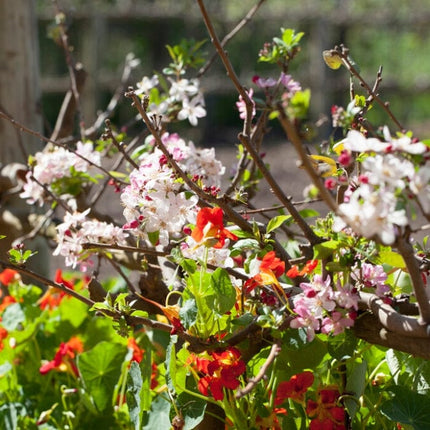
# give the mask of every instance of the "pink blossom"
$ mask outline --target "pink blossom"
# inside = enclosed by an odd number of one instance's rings
[[[337,335],[343,332],[345,328],[354,326],[354,321],[348,317],[344,317],[342,313],[337,311],[333,311],[330,317],[323,318],[321,328],[321,332],[326,334],[331,333],[334,335]]]
[[[239,111],[239,115],[242,120],[245,120],[247,115],[246,105],[241,95],[239,95],[239,101],[235,103]],[[252,103],[252,119],[256,114],[255,103],[253,99],[253,89],[251,88],[247,93]]]
[[[271,78],[263,78],[257,75],[255,75],[252,79],[253,83],[256,85],[260,88],[269,88],[274,86],[278,83],[277,82],[275,79]]]

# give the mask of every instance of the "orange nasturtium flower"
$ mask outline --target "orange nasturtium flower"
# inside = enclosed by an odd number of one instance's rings
[[[196,224],[191,236],[197,242],[207,241],[211,240],[215,242],[212,246],[214,248],[223,248],[226,239],[236,240],[239,238],[224,227],[223,220],[223,212],[221,208],[217,207],[211,208],[205,207],[200,209],[197,215]]]
[[[287,410],[284,408],[274,408],[269,415],[262,417],[257,415],[256,422],[258,429],[263,430],[283,430],[279,422],[278,415],[287,415]]]
[[[277,290],[281,290],[281,287],[277,279],[278,277],[282,276],[285,270],[285,262],[279,259],[276,255],[274,251],[270,251],[266,253],[261,262],[259,269],[259,273],[250,279],[245,282],[245,289],[247,293],[249,293],[258,286],[273,285],[279,289]]]
[[[67,342],[62,342],[59,347],[55,355],[54,359],[50,361],[45,363],[40,367],[39,372],[43,375],[51,371],[52,370],[56,370],[62,372],[70,372],[76,376],[80,376],[74,360],[76,353],[80,353],[83,352],[83,344],[81,340],[77,337],[73,337]]]
[[[318,260],[308,260],[303,268],[304,269],[299,270],[298,266],[294,265],[287,271],[286,275],[290,278],[296,278],[294,277],[303,276],[312,273],[315,268],[316,268],[318,264]]]
[[[194,360],[195,367],[201,376],[198,382],[198,388],[201,393],[206,396],[212,395],[215,400],[223,400],[224,396],[223,388],[232,389],[238,388],[240,384],[238,377],[244,373],[246,369],[246,365],[244,361],[240,359],[241,355],[240,351],[236,347],[231,347],[221,352],[210,352],[211,359],[201,358],[191,355],[190,360]]]
[[[63,291],[57,288],[50,287],[45,293],[38,301],[39,307],[43,310],[48,309],[52,309],[56,308],[67,294]],[[74,286],[72,282],[68,281],[63,278],[61,269],[57,269],[54,280],[57,284],[61,284],[70,289],[74,291]]]
[[[304,403],[305,395],[308,389],[314,382],[314,377],[313,373],[309,371],[307,371],[294,375],[289,379],[291,380],[281,382],[278,387],[276,392],[275,405],[279,405],[283,403],[285,399],[289,398],[299,403]]]
[[[19,277],[19,273],[15,270],[7,268],[1,272],[0,275],[0,283],[6,286],[7,286],[12,282],[18,279]]]

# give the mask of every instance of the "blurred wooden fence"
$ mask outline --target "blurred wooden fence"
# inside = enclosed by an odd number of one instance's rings
[[[348,0],[338,1],[339,6],[334,12],[326,13],[322,7],[305,7],[301,10],[280,12],[271,9],[269,1],[226,48],[244,84],[249,85],[255,72],[270,74],[267,68],[256,64],[258,52],[263,43],[279,33],[279,27],[291,27],[306,33],[303,50],[298,59],[300,70],[298,77],[304,87],[309,87],[312,92],[312,112],[314,120],[319,113],[328,114],[333,103],[345,104],[348,97],[348,78],[346,72],[335,72],[327,68],[322,59],[321,52],[341,42],[355,46],[364,64],[367,78],[372,82],[378,68],[367,57],[375,57],[370,37],[360,39],[365,31],[378,29],[381,33],[395,29],[399,32],[410,33],[430,43],[430,8],[411,9],[409,13],[399,14],[387,7],[361,14],[351,15]],[[167,10],[157,7],[157,2],[148,1],[144,2],[127,2],[128,9],[99,10],[90,6],[71,11],[70,36],[77,59],[82,62],[89,75],[82,100],[84,117],[88,123],[93,120],[98,109],[102,109],[108,94],[114,90],[119,82],[121,63],[129,51],[133,51],[142,61],[142,69],[135,77],[137,81],[145,74],[152,74],[154,70],[160,70],[169,62],[164,45],[178,43],[182,37],[193,37],[198,40],[208,37],[196,7],[185,12],[178,6]],[[45,38],[46,30],[53,18],[50,12],[39,13],[39,26],[41,37],[42,92],[55,105],[54,96],[65,92],[70,86],[61,50]],[[421,74],[419,79],[406,85],[397,78],[396,70],[389,70],[382,85],[386,94],[400,96],[399,105],[401,109],[405,93],[410,97],[428,95],[430,104],[430,61],[428,75]],[[227,101],[231,104],[232,99],[227,96],[232,87],[218,61],[203,82],[203,86],[211,101],[210,107],[217,110]],[[232,29],[235,22],[224,15],[221,7],[213,8],[214,20],[221,38]],[[236,120],[215,114],[204,123],[210,130],[214,125],[210,121],[232,123]],[[408,121],[409,110],[399,113]],[[392,56],[403,56],[402,52],[393,50]],[[212,54],[213,48],[207,43],[207,52]],[[236,115],[231,106],[231,118]],[[409,61],[406,57],[399,61]]]

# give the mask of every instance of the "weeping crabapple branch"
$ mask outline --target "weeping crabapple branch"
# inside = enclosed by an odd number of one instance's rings
[[[426,287],[421,276],[419,264],[415,256],[414,250],[411,244],[403,237],[399,237],[397,240],[396,245],[399,252],[402,256],[404,260],[410,276],[411,277],[414,293],[418,304],[420,316],[419,319],[419,323],[428,327],[430,323],[430,303],[429,298],[426,293]]]
[[[381,324],[386,329],[390,332],[404,336],[414,338],[429,338],[430,334],[427,327],[420,323],[418,319],[410,316],[400,314],[376,295],[364,292],[360,292],[360,297],[359,304],[364,305],[364,309],[370,310]]]
[[[352,329],[356,337],[362,339],[368,343],[405,352],[415,357],[419,357],[428,360],[430,359],[430,338],[405,336],[398,333],[387,330],[381,323],[376,316],[367,313],[361,316],[356,321]]]
[[[94,306],[96,302],[69,288],[61,284],[55,282],[23,266],[17,265],[0,260],[0,266],[5,269],[7,268],[18,271],[20,273],[28,276],[46,286],[58,289],[70,296],[75,298],[90,307]],[[118,311],[103,310],[103,314],[114,319],[124,318],[130,326],[141,324],[147,327],[170,333],[173,328],[171,325],[162,323],[149,318],[125,315]],[[178,337],[190,344],[190,350],[197,352],[214,349],[231,344],[226,342],[214,343],[210,343],[184,332],[178,333]],[[248,334],[250,329],[245,329],[239,332],[235,338],[238,342],[243,340],[243,334]]]

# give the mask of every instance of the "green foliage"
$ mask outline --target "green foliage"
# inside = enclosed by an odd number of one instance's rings
[[[207,42],[204,40],[197,42],[191,39],[182,39],[180,43],[173,46],[165,45],[172,60],[168,68],[163,69],[163,73],[167,75],[180,75],[185,73],[185,71],[188,67],[192,68],[196,68],[202,65],[205,60],[201,53],[201,48]]]

